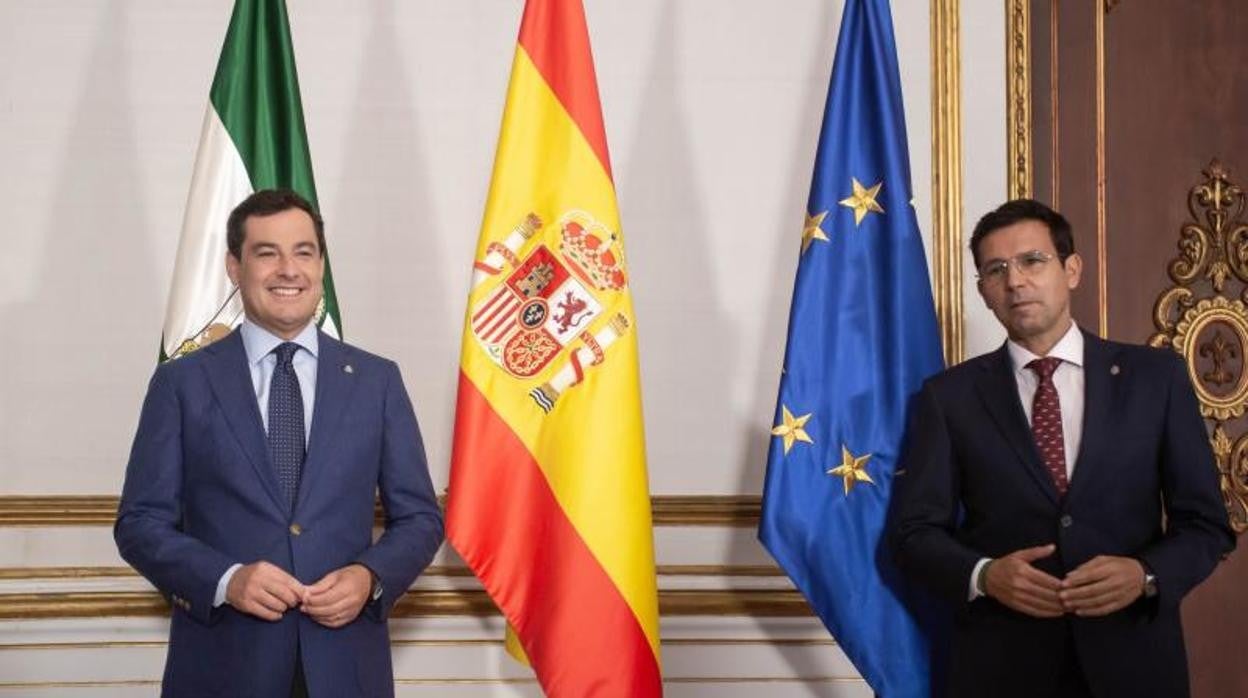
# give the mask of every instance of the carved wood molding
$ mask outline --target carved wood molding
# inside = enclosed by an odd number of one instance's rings
[[[121,617],[158,617],[170,615],[170,606],[159,593],[152,591],[127,592],[75,592],[19,594],[0,594],[0,620],[16,620]],[[806,617],[812,614],[799,592],[791,590],[668,590],[659,592],[659,612],[664,616]],[[477,617],[498,615],[498,611],[483,590],[414,590],[406,593],[394,607],[390,617],[470,616]]]
[[[1006,0],[1006,30],[1007,140],[1007,190],[1009,199],[1030,197],[1032,190],[1032,148],[1030,50],[1030,0]]]
[[[932,268],[935,303],[945,360],[950,365],[961,361],[965,352],[963,294],[963,256],[962,233],[963,200],[962,185],[962,145],[960,41],[960,0],[930,0],[932,84],[931,89],[932,149]]]
[[[1177,256],[1169,262],[1167,271],[1173,285],[1161,293],[1154,304],[1154,324],[1157,331],[1148,342],[1155,347],[1169,347],[1183,357],[1204,418],[1213,426],[1211,440],[1220,477],[1220,486],[1232,526],[1239,534],[1248,529],[1248,430],[1240,419],[1248,408],[1248,222],[1244,216],[1248,201],[1242,188],[1231,180],[1229,171],[1215,158],[1203,172],[1206,180],[1188,192],[1187,206],[1191,219],[1180,227]]]
[[[0,496],[0,526],[111,526],[114,521],[119,498],[109,495],[52,495],[48,496]],[[653,495],[651,499],[653,521],[655,526],[709,526],[754,527],[758,525],[761,509],[761,497],[754,495]],[[377,518],[380,524],[381,518],[379,509]]]

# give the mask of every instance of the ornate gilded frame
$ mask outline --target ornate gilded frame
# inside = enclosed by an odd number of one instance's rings
[[[1240,420],[1248,408],[1248,222],[1245,218],[1248,201],[1242,188],[1230,179],[1230,172],[1216,159],[1204,171],[1205,181],[1189,190],[1187,206],[1191,219],[1180,227],[1177,256],[1167,266],[1172,285],[1158,296],[1154,308],[1155,333],[1149,340],[1153,346],[1171,348],[1183,357],[1203,415],[1214,427],[1211,439],[1222,492],[1232,526],[1238,532],[1248,531],[1248,431]]]

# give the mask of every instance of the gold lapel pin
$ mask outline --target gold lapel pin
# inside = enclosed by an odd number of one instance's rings
[[[351,364],[347,364],[343,366],[343,371],[348,374],[353,374],[354,370]],[[1116,373],[1116,366],[1115,371]]]
[[[1110,367],[1110,374],[1115,376],[1120,373],[1120,369],[1118,365],[1115,364]]]

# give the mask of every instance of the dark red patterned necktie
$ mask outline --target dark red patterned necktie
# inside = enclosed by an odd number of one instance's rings
[[[1068,488],[1064,439],[1059,397],[1052,377],[1062,360],[1052,357],[1047,357],[1031,361],[1026,367],[1038,374],[1039,382],[1034,398],[1032,413],[1032,432],[1036,444],[1060,497],[1064,496]]]

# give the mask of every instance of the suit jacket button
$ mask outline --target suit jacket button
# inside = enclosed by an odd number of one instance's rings
[[[1068,514],[1064,514],[1060,519],[1060,524],[1062,528],[1070,528],[1073,524],[1073,518]]]
[[[297,523],[292,523],[289,527],[289,531],[293,536],[297,536],[301,535],[302,531],[302,527]]]

